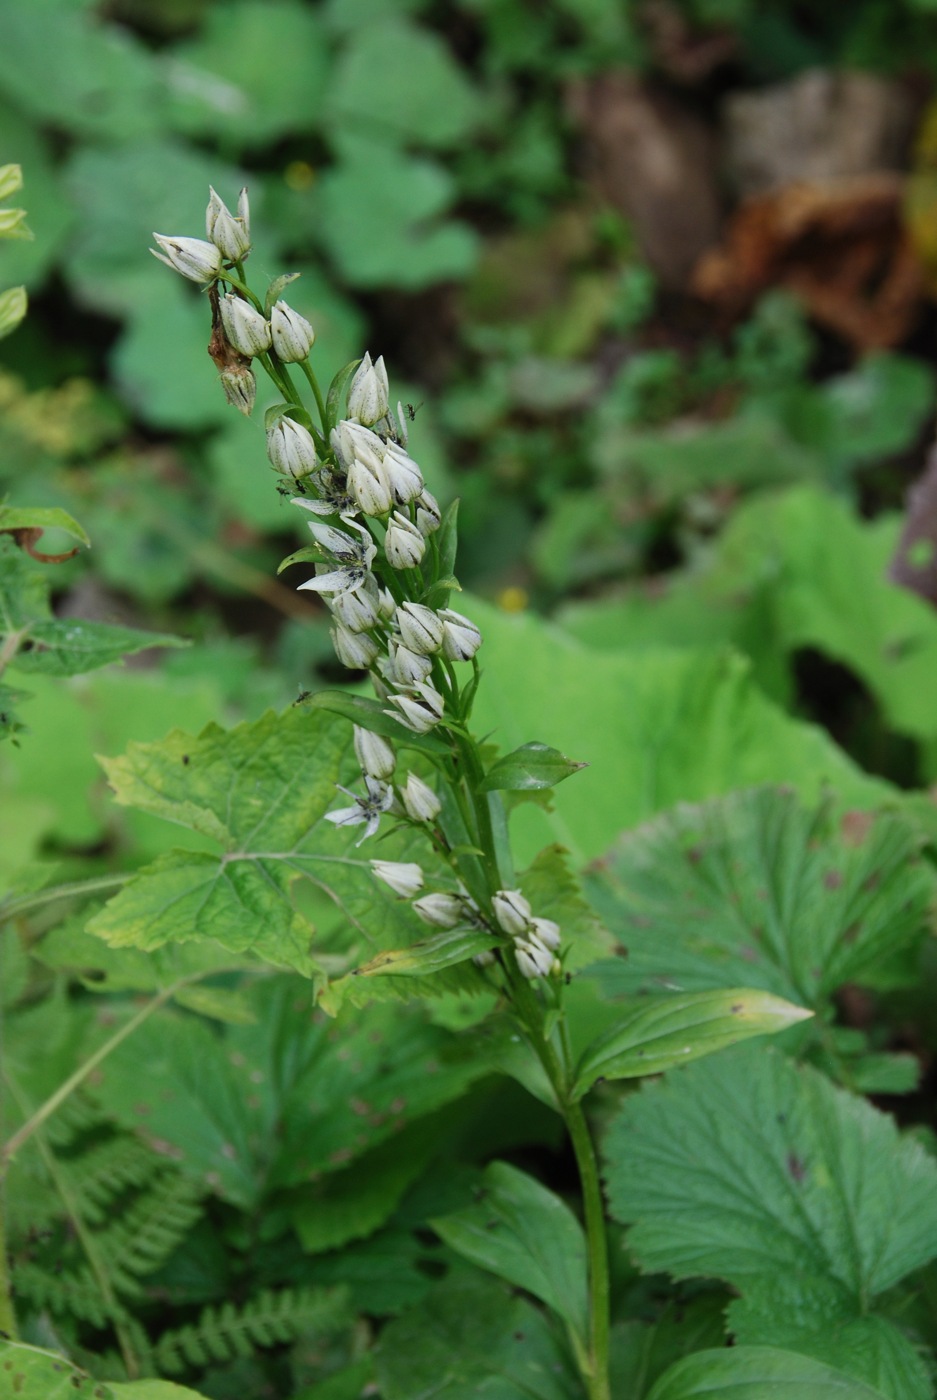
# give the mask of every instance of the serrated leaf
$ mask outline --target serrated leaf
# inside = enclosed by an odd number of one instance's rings
[[[584,897],[579,877],[571,869],[569,854],[562,846],[550,845],[541,850],[531,864],[519,877],[519,884],[536,915],[545,915],[560,924],[564,966],[574,971],[613,951],[613,941]]]
[[[935,888],[933,872],[918,859],[920,841],[911,825],[896,815],[852,813],[838,820],[828,802],[810,811],[789,790],[764,788],[734,794],[697,806],[682,806],[637,830],[626,833],[586,879],[586,892],[607,926],[628,950],[628,957],[594,970],[607,994],[624,995],[667,987],[696,990],[746,983],[800,1004],[821,1008],[844,982],[871,982],[882,965],[924,935]]]
[[[9,1386],[7,1393],[16,1400],[72,1400],[77,1395],[84,1395],[89,1400],[114,1400],[114,1392],[109,1386],[94,1382],[87,1372],[72,1364],[65,1356],[1,1337],[0,1342],[0,1385]]]
[[[17,654],[16,665],[21,672],[66,676],[81,674],[151,648],[181,648],[191,645],[187,639],[165,634],[146,632],[139,629],[77,619],[55,619],[35,622],[30,628],[26,643]]]
[[[832,1084],[821,1073],[795,1064],[772,1046],[740,1046],[644,1086],[626,1101],[604,1144],[611,1213],[629,1226],[628,1247],[647,1271],[724,1278],[744,1295],[748,1283],[784,1276],[787,1288],[805,1294],[819,1318],[858,1316],[868,1311],[872,1300],[937,1255],[937,1166],[915,1142],[900,1139],[892,1119]]]
[[[520,791],[550,788],[588,765],[568,759],[556,749],[536,741],[523,745],[496,761],[488,771],[480,786],[482,791],[503,790]]]
[[[586,1356],[588,1320],[586,1241],[582,1226],[563,1201],[536,1180],[506,1163],[494,1162],[485,1169],[483,1194],[474,1204],[452,1214],[431,1220],[430,1224],[450,1247],[474,1264],[537,1296],[565,1321],[580,1357]]]
[[[498,945],[501,941],[498,937],[480,929],[453,929],[442,931],[431,938],[417,942],[404,949],[382,951],[374,958],[356,969],[352,976],[366,978],[389,976],[412,977],[429,976],[460,963]]]
[[[295,904],[290,887],[305,876],[345,912],[351,936],[370,949],[403,946],[419,938],[425,928],[407,906],[373,878],[368,861],[354,851],[359,828],[339,828],[325,819],[336,803],[336,783],[355,780],[351,727],[326,711],[292,708],[279,717],[271,713],[228,731],[211,724],[197,737],[176,730],[160,743],[133,745],[121,758],[102,760],[119,802],[193,829],[221,847],[220,852],[173,850],[146,867],[92,919],[87,927],[113,945],[154,949],[170,941],[209,937],[238,954],[249,953],[310,975],[316,966],[309,950],[314,928]],[[419,834],[403,833],[381,843],[386,859],[406,858]]]
[[[652,998],[625,1014],[621,1023],[599,1037],[586,1049],[577,1068],[573,1096],[579,1100],[598,1079],[624,1079],[656,1074],[710,1054],[750,1037],[777,1033],[814,1013],[764,992],[737,988],[710,992],[665,995]]]
[[[679,1361],[665,1373],[649,1393],[648,1400],[742,1400],[820,1400],[820,1396],[835,1400],[885,1400],[882,1392],[812,1359],[772,1347],[738,1347],[731,1349],[703,1351]]]
[[[42,530],[55,528],[64,531],[81,542],[85,547],[90,547],[91,542],[84,528],[66,511],[58,507],[16,507],[0,504],[0,531],[7,531],[36,528]]]
[[[448,756],[452,750],[447,743],[432,733],[418,734],[408,729],[391,715],[386,713],[382,703],[371,698],[340,691],[316,691],[301,703],[312,710],[323,710],[341,716],[366,729],[394,741],[401,747],[412,748],[432,756]]]

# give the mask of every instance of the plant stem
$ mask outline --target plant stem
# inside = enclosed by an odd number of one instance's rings
[[[123,885],[135,877],[132,872],[98,876],[82,881],[75,881],[50,887],[0,903],[0,924],[22,914],[58,900],[73,897],[82,897]]]
[[[0,1187],[0,1333],[14,1340],[17,1336],[16,1321],[7,1258],[4,1217],[4,1203],[2,1189]]]
[[[324,434],[328,432],[328,421],[326,405],[317,378],[309,364],[308,359],[299,362],[299,366],[305,375],[313,392],[319,413]]]
[[[564,1104],[564,1115],[576,1158],[582,1190],[587,1240],[589,1279],[591,1375],[587,1378],[590,1400],[611,1400],[608,1370],[609,1347],[610,1290],[607,1243],[601,1188],[595,1152],[587,1122],[580,1102]]]

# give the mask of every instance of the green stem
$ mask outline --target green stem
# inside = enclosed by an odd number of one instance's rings
[[[4,1204],[2,1190],[0,1190],[0,1333],[12,1339],[16,1339],[17,1335],[16,1320],[8,1267],[4,1218]]]
[[[591,1375],[587,1378],[590,1400],[611,1400],[609,1377],[609,1338],[610,1292],[608,1255],[603,1203],[596,1156],[587,1121],[580,1103],[565,1103],[564,1116],[571,1139],[581,1181],[587,1242],[589,1278]]]
[[[299,367],[305,375],[315,398],[324,434],[328,432],[328,418],[326,405],[316,376],[307,359],[299,362]]]
[[[58,900],[74,897],[82,897],[123,885],[135,877],[133,872],[98,876],[82,881],[75,881],[50,887],[0,904],[0,924],[27,912]]]

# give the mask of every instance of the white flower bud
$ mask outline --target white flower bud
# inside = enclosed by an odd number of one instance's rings
[[[561,938],[560,926],[554,921],[544,918],[532,918],[531,923],[531,931],[528,936],[531,941],[535,940],[546,949],[554,953],[559,949]]]
[[[482,643],[482,635],[476,625],[459,613],[449,609],[443,609],[438,613],[444,628],[442,647],[443,656],[452,661],[464,661],[472,658]]]
[[[397,686],[410,687],[427,680],[432,668],[432,662],[429,657],[413,652],[401,642],[393,638],[389,642],[389,655],[390,669],[387,679]]]
[[[407,814],[415,821],[433,821],[438,815],[441,809],[441,804],[434,790],[413,772],[408,774],[406,784],[400,790],[400,797]]]
[[[426,733],[436,725],[444,714],[444,699],[427,681],[410,687],[415,694],[390,696],[390,703],[397,706],[401,713],[396,715],[392,709],[384,712],[395,716],[407,728],[417,733]]]
[[[492,898],[492,906],[496,921],[503,932],[515,937],[525,935],[528,931],[532,915],[531,905],[519,890],[498,890]]]
[[[402,898],[409,899],[423,886],[424,880],[423,873],[419,864],[373,860],[369,863],[375,877],[387,885]]]
[[[465,920],[462,901],[457,895],[439,892],[426,895],[415,901],[412,906],[414,910],[424,922],[441,929],[452,929]]]
[[[222,256],[215,244],[192,238],[163,236],[154,233],[153,237],[163,251],[150,250],[155,257],[190,280],[206,284],[216,280],[222,269]]]
[[[256,397],[256,379],[251,369],[242,365],[235,365],[222,371],[219,378],[228,404],[235,407],[246,416],[250,416]]]
[[[552,954],[538,944],[527,940],[518,940],[515,944],[515,954],[519,970],[525,978],[532,980],[541,976],[547,976],[552,969],[554,959]]]
[[[285,363],[295,363],[304,360],[308,355],[315,340],[315,332],[310,323],[283,300],[278,300],[273,307],[270,320],[273,348],[279,359]]]
[[[210,199],[206,211],[206,228],[207,236],[228,262],[241,261],[251,249],[247,187],[240,191],[237,216],[233,216],[215,191],[210,186]]]
[[[441,513],[438,503],[433,495],[425,487],[416,500],[416,524],[424,538],[433,533],[441,523]]]
[[[339,624],[330,629],[334,648],[340,662],[349,669],[360,670],[367,670],[373,663],[378,654],[378,646],[367,633],[352,633]]]
[[[392,776],[396,766],[396,756],[392,744],[382,736],[356,725],[354,725],[354,749],[363,773],[378,779],[386,780]]]
[[[393,619],[396,609],[396,602],[389,589],[383,588],[379,590],[378,601],[378,611],[381,618],[384,622],[389,622]]]
[[[249,302],[233,293],[227,293],[220,303],[221,318],[228,341],[242,354],[251,357],[262,353],[271,347],[271,329],[269,323]]]
[[[431,655],[439,651],[442,645],[444,632],[443,623],[432,609],[424,605],[414,603],[408,601],[400,605],[396,611],[395,618],[404,644],[412,651],[422,655]]]
[[[362,589],[354,589],[335,595],[330,603],[331,610],[343,626],[350,632],[366,632],[375,626],[379,620],[376,600],[369,592]],[[374,575],[369,575],[370,580]]]
[[[311,435],[303,426],[286,416],[281,416],[267,432],[266,437],[267,454],[274,468],[283,475],[299,480],[307,476],[316,469],[318,462],[314,441]]]
[[[331,442],[347,466],[357,457],[368,465],[378,469],[383,462],[387,446],[382,439],[368,427],[347,419],[341,421],[332,432]]]
[[[395,443],[391,442],[387,446],[384,456],[384,464],[397,505],[403,505],[419,496],[424,491],[424,480],[418,465]]]
[[[351,382],[348,393],[348,417],[359,419],[360,424],[371,425],[378,422],[387,414],[389,407],[389,383],[382,356],[372,365],[370,354],[366,352]]]
[[[388,563],[395,569],[400,570],[416,567],[422,559],[425,549],[425,541],[416,527],[406,517],[396,510],[390,518],[384,542],[384,550]]]
[[[347,476],[348,488],[360,510],[373,517],[382,517],[389,513],[394,503],[387,474],[382,463],[373,465],[355,456],[348,469]]]

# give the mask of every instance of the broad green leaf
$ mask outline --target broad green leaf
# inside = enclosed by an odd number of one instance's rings
[[[605,1143],[606,1177],[613,1216],[630,1226],[627,1244],[644,1269],[682,1276],[721,1277],[745,1294],[747,1286],[783,1276],[787,1295],[800,1294],[820,1325],[866,1313],[873,1299],[937,1255],[937,1164],[914,1142],[901,1139],[892,1120],[810,1069],[799,1067],[772,1046],[740,1046],[648,1084],[625,1102]]]
[[[285,976],[246,988],[254,1021],[211,1029],[191,1017],[167,1012],[148,1021],[104,1061],[92,1091],[103,1110],[123,1126],[136,1130],[188,1173],[243,1209],[252,1209],[272,1191],[296,1186],[303,1193],[322,1177],[340,1170],[462,1094],[477,1079],[490,1072],[490,1065],[456,1037],[428,1023],[415,1008],[375,1006],[361,1013],[345,1012],[338,1028],[313,1006],[309,988]]]
[[[803,1356],[772,1347],[737,1347],[730,1349],[703,1351],[677,1362],[657,1383],[648,1396],[648,1400],[749,1400],[819,1400],[822,1396],[834,1400],[886,1400],[883,1393],[839,1371]]]
[[[87,1400],[114,1400],[115,1393],[109,1386],[94,1382],[87,1372],[73,1364],[62,1355],[0,1337],[0,1394],[8,1395],[11,1400],[72,1400],[77,1395],[85,1396]],[[178,1397],[191,1396],[194,1392],[184,1392]],[[154,1396],[151,1400],[161,1400]]]
[[[303,701],[303,706],[315,710],[322,710],[339,715],[359,726],[394,741],[401,747],[412,748],[433,756],[449,756],[450,745],[433,733],[417,734],[409,730],[390,714],[380,702],[367,696],[355,695],[346,691],[316,691]]]
[[[0,531],[37,528],[41,530],[54,529],[62,530],[78,540],[86,547],[90,547],[91,542],[85,530],[70,514],[58,507],[16,507],[0,504]]]
[[[420,1304],[382,1330],[376,1361],[379,1382],[384,1400],[428,1400],[435,1396],[456,1400],[580,1400],[582,1386],[572,1373],[564,1349],[542,1314],[529,1303],[494,1284],[489,1276],[467,1271],[455,1271]]]
[[[55,676],[68,676],[80,674],[154,647],[187,647],[189,640],[167,634],[145,632],[139,629],[77,619],[38,621],[30,627],[26,645],[20,649],[16,659],[17,670],[30,674],[40,672]]]
[[[562,846],[550,845],[541,850],[528,868],[519,875],[518,883],[530,903],[535,916],[546,916],[560,924],[564,967],[574,971],[611,952],[614,947],[613,941],[584,897],[579,877],[572,871],[568,852]]]
[[[568,759],[556,749],[539,742],[529,742],[496,761],[488,771],[481,785],[482,791],[503,790],[521,791],[551,788],[587,765]]]
[[[525,1173],[503,1162],[494,1162],[484,1172],[484,1190],[474,1204],[455,1213],[429,1222],[446,1243],[469,1261],[532,1293],[559,1315],[567,1325],[580,1356],[586,1355],[588,1322],[586,1243],[583,1227],[561,1199]]]
[[[754,1036],[777,1033],[814,1014],[768,993],[741,988],[707,992],[659,995],[642,1002],[637,1008],[626,1012],[621,1023],[602,1035],[587,1048],[578,1064],[573,1092],[575,1098],[581,1098],[598,1079],[625,1079],[657,1074]]]
[[[196,135],[214,134],[239,147],[265,146],[275,139],[309,130],[316,121],[330,66],[329,47],[318,13],[290,0],[235,0],[221,8],[209,7],[201,34],[190,42],[177,45],[169,54],[165,72],[171,100],[170,117],[177,129]],[[228,200],[217,182],[213,182],[232,209],[234,193]]]
[[[646,1400],[651,1387],[677,1360],[708,1347],[718,1348],[724,1345],[725,1329],[724,1316],[725,1298],[719,1291],[712,1291],[691,1299],[679,1297],[669,1301],[658,1314],[646,1320],[632,1317],[627,1321],[612,1323],[610,1340],[610,1366],[612,1393],[616,1400]]]
[[[545,843],[560,841],[579,865],[603,853],[620,832],[683,800],[693,801],[763,782],[787,782],[812,802],[828,785],[845,804],[865,808],[877,806],[892,792],[887,785],[860,772],[819,728],[790,718],[758,692],[744,658],[722,651],[656,648],[618,655],[591,650],[534,616],[503,613],[473,597],[463,608],[482,630],[484,641],[480,656],[485,672],[472,719],[477,733],[490,733],[503,748],[519,746],[534,733],[547,734],[554,745],[590,764],[576,781],[557,788],[552,814],[526,804],[511,816],[518,861],[529,861]]]
[[[368,134],[378,132],[387,145],[447,147],[464,138],[482,115],[481,95],[474,91],[464,70],[458,66],[440,37],[430,30],[395,17],[362,24],[353,34],[334,68],[327,99],[329,113],[336,127],[358,129]]]
[[[176,730],[159,744],[133,745],[122,758],[102,760],[118,801],[189,828],[222,848],[217,852],[172,849],[146,868],[93,918],[88,928],[113,945],[153,949],[171,941],[210,937],[237,954],[251,952],[273,963],[311,974],[316,966],[309,950],[314,928],[294,902],[293,885],[303,876],[328,895],[345,914],[353,943],[348,955],[352,966],[361,961],[360,951],[402,946],[417,941],[425,930],[408,906],[373,878],[367,858],[352,844],[362,836],[360,828],[340,829],[325,819],[344,800],[335,784],[355,781],[350,725],[323,710],[308,712],[293,707],[281,716],[268,713],[257,721],[226,731],[212,724],[197,737]],[[418,837],[409,833],[380,843],[381,855],[399,859]]]
[[[734,794],[696,806],[682,806],[622,836],[586,879],[587,892],[593,906],[629,954],[595,970],[607,995],[631,995],[667,986],[683,990],[715,989],[729,983],[758,987],[791,1001],[820,1009],[845,982],[875,983],[877,973],[924,936],[935,891],[934,873],[919,859],[920,841],[910,824],[890,813],[849,813],[838,820],[829,801],[810,811],[789,790],[764,788]]]

